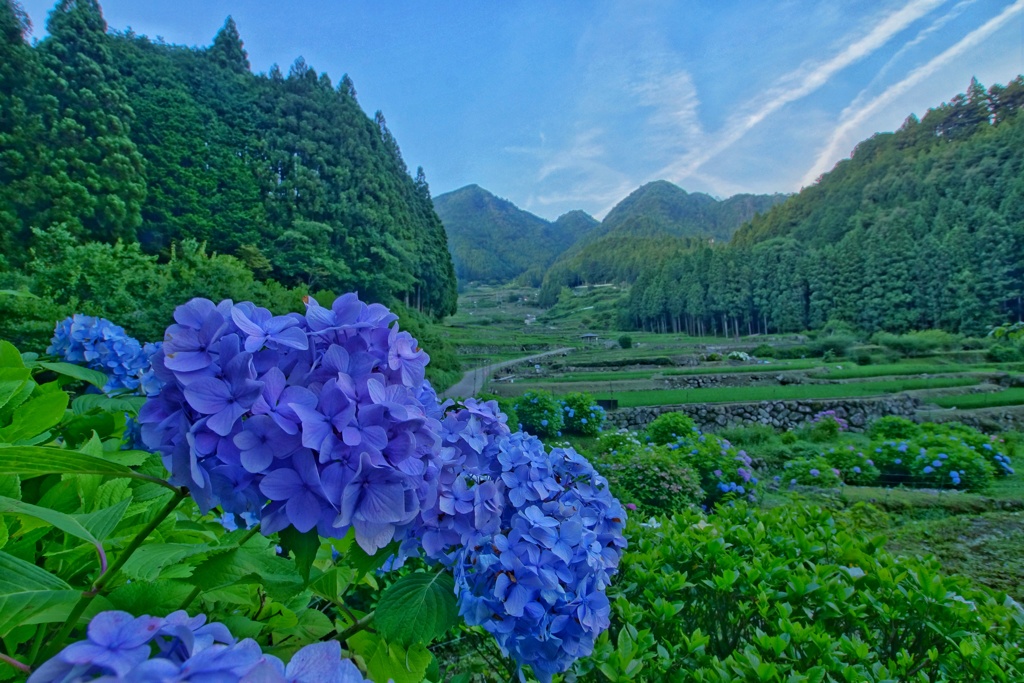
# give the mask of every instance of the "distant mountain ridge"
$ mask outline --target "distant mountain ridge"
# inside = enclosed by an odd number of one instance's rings
[[[473,184],[433,198],[435,210],[444,225],[458,281],[508,282],[532,270],[537,281],[549,265],[570,246],[599,224],[597,220],[582,211],[572,211],[551,222],[519,208],[509,201],[498,197],[477,185]]]
[[[607,279],[633,279],[640,260],[632,251],[661,247],[680,238],[708,238],[727,241],[740,225],[785,199],[786,195],[738,195],[721,201],[703,193],[690,193],[667,181],[661,180],[643,185],[617,204],[600,223],[584,211],[572,211],[550,222],[521,209],[475,184],[435,197],[433,206],[445,227],[457,277],[461,283],[474,280],[504,282],[521,276],[538,285],[550,266],[556,263],[561,278],[591,281]]]

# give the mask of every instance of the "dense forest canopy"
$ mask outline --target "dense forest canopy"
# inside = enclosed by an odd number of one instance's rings
[[[521,209],[475,184],[434,197],[434,206],[446,229],[456,274],[459,281],[508,282],[528,272],[538,281],[553,260],[599,223],[583,211],[568,212],[553,223]]]
[[[1024,169],[1024,78],[1019,76],[1005,86],[984,87],[973,79],[967,92],[917,118],[911,115],[897,132],[876,135],[858,145],[851,156],[802,192],[746,223],[728,245],[701,244],[642,270],[631,292],[630,315],[637,325],[653,330],[719,334],[802,330],[822,327],[832,320],[844,321],[868,332],[937,328],[972,334],[983,333],[991,326],[1024,316]]]
[[[117,318],[136,333],[152,333],[142,321],[171,295],[176,303],[191,294],[297,301],[288,291],[358,291],[366,299],[401,303],[437,318],[455,312],[456,283],[443,226],[434,211],[424,172],[411,176],[381,112],[370,118],[359,107],[353,83],[346,75],[336,84],[299,57],[285,74],[275,66],[266,74],[253,74],[238,29],[230,16],[208,48],[175,46],[130,33],[109,33],[97,0],[61,0],[48,17],[48,36],[33,47],[26,42],[27,17],[14,0],[0,0],[0,288],[41,297],[31,307],[9,294],[0,298],[1,317],[23,316],[30,307],[41,321],[64,305]],[[210,275],[200,293],[174,269],[185,261]],[[137,277],[138,282],[110,281],[114,278]]]
[[[598,226],[572,245],[550,268],[544,277],[540,299],[543,304],[550,305],[556,301],[561,287],[613,281],[632,282],[644,271],[710,241],[727,241],[743,223],[786,199],[786,194],[758,195],[743,194],[720,200],[703,193],[690,193],[667,181],[656,181],[641,186],[616,205]]]

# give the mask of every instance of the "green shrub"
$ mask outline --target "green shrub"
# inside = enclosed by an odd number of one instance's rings
[[[884,416],[872,422],[868,429],[868,433],[871,438],[876,440],[895,439],[910,439],[915,437],[920,433],[921,429],[918,424],[906,418],[895,416]]]
[[[660,415],[647,426],[646,432],[653,444],[662,445],[675,441],[680,437],[689,437],[698,430],[693,420],[682,412],[673,412]]]
[[[524,431],[542,437],[559,436],[563,425],[563,412],[561,403],[546,391],[530,391],[525,393],[517,399],[514,405],[514,410]]]
[[[762,344],[750,351],[750,355],[760,358],[771,358],[775,357],[776,349],[770,345],[766,344]]]
[[[632,338],[628,335],[622,335],[617,339],[620,348],[624,349],[628,349],[632,347],[633,343]]]
[[[758,446],[771,442],[778,436],[775,430],[770,426],[752,423],[742,426],[723,429],[716,432],[718,436],[735,445],[746,448]]]
[[[601,406],[597,405],[595,399],[591,395],[577,392],[568,394],[561,400],[563,416],[563,431],[584,436],[595,436],[601,432],[605,418],[605,411]]]
[[[813,355],[818,356],[825,356],[829,354],[836,356],[845,356],[849,349],[857,342],[856,338],[850,336],[837,334],[818,338],[810,346]]]
[[[1000,363],[1016,362],[1022,360],[1022,354],[1020,349],[1016,346],[1001,344],[990,347],[985,354],[985,360],[989,362]]]
[[[612,493],[626,506],[634,505],[639,519],[682,512],[691,506],[701,503],[705,496],[699,482],[699,474],[674,452],[664,447],[650,448],[629,448],[599,456],[596,467],[608,480]]]
[[[880,471],[872,459],[861,450],[852,445],[829,448],[823,455],[832,468],[839,470],[839,476],[844,484],[855,485],[874,485],[878,482]]]
[[[808,346],[800,345],[786,347],[776,347],[775,352],[775,358],[780,359],[796,359],[812,357],[816,355]]]
[[[881,473],[880,481],[885,484],[935,488],[953,488],[974,491],[983,490],[991,484],[996,468],[991,456],[978,452],[956,437],[939,433],[923,433],[918,438],[910,440],[890,440],[872,443],[872,458]]]
[[[859,366],[865,366],[873,364],[873,359],[870,353],[864,352],[859,352],[854,355],[853,361]]]
[[[611,629],[600,637],[591,656],[576,663],[576,680],[588,683],[600,681],[700,681],[718,683],[734,681],[829,681],[833,682],[932,681],[1024,681],[1018,647],[1024,632],[1019,604],[979,589],[966,578],[944,576],[937,559],[896,558],[881,547],[885,540],[817,507],[787,506],[761,510],[739,503],[706,514],[692,509],[654,525],[629,524],[630,547],[609,590]]]
[[[784,471],[780,476],[782,485],[792,485],[813,486],[823,488],[834,488],[843,483],[838,472],[827,459],[821,456],[811,458],[800,458],[788,461],[784,467]]]
[[[961,336],[940,330],[926,330],[899,335],[883,332],[876,333],[872,338],[872,342],[886,347],[905,356],[918,356],[933,353],[939,350],[952,350],[960,348]]]

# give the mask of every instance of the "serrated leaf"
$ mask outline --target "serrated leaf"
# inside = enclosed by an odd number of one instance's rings
[[[121,521],[132,500],[130,496],[120,500],[112,505],[103,508],[90,513],[75,515],[85,528],[89,531],[100,541],[107,539]]]
[[[273,642],[279,642],[288,636],[294,637],[297,644],[315,642],[319,640],[334,630],[333,622],[324,614],[314,609],[303,609],[296,614],[296,623],[284,628],[273,628]]]
[[[428,643],[442,635],[457,621],[458,613],[452,577],[445,571],[434,574],[416,573],[403,576],[383,592],[376,609],[375,625],[386,641],[406,646],[413,643]]]
[[[334,566],[316,577],[309,583],[309,587],[316,595],[332,601],[336,601],[345,594],[355,579],[355,572],[352,568]]]
[[[21,481],[19,476],[14,475],[0,477],[0,496],[5,496],[10,498],[21,499]]]
[[[431,654],[422,644],[416,644],[407,649],[395,644],[390,644],[373,634],[364,631],[355,634],[347,640],[349,647],[363,658],[370,679],[376,681],[386,681],[391,680],[395,683],[421,683],[432,658]]]
[[[130,480],[122,478],[108,480],[98,488],[95,498],[92,502],[95,509],[98,510],[109,507],[120,501],[130,497]]]
[[[95,410],[100,410],[106,412],[125,412],[136,415],[147,400],[143,397],[135,397],[131,396],[121,397],[112,397],[102,394],[84,394],[74,399],[72,403],[72,411],[77,415],[85,414]]]
[[[81,596],[81,592],[74,590],[64,581],[35,565],[0,551],[0,638],[19,625],[64,621]]]
[[[304,581],[308,582],[312,565],[321,544],[320,538],[315,528],[303,533],[297,531],[292,525],[279,533],[282,548],[287,552],[291,552],[294,557],[297,569]]]
[[[61,391],[42,394],[20,406],[14,413],[10,424],[0,430],[0,442],[7,443],[16,443],[45,433],[60,422],[64,415],[68,404],[68,395]]]
[[[187,597],[191,594],[193,587],[185,582],[165,580],[157,580],[146,582],[133,582],[120,586],[111,592],[108,597],[114,608],[134,614],[146,614],[165,615],[178,609]]]
[[[86,382],[100,389],[104,387],[109,380],[109,378],[105,373],[70,363],[64,362],[38,362],[39,366],[63,376]]]
[[[303,582],[293,563],[282,558],[270,555],[264,550],[256,551],[245,548],[236,548],[213,555],[202,562],[193,573],[190,582],[207,590],[240,584],[262,584],[269,595],[274,599],[286,600],[302,590]]]
[[[209,546],[183,543],[150,543],[140,546],[124,564],[121,571],[128,577],[135,580],[152,581],[159,577],[162,568],[170,564],[177,563],[191,556],[209,551]]]

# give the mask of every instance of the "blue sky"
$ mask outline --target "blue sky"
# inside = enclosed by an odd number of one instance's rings
[[[100,0],[109,25],[181,44],[208,45],[228,14],[236,20],[255,72],[265,72],[276,62],[286,71],[297,56],[336,81],[346,72],[353,79],[360,103],[369,115],[382,110],[410,168],[423,165],[434,196],[474,182],[549,220],[576,208],[600,217],[642,183],[662,179],[723,198],[739,192],[791,192],[811,183],[871,133],[896,129],[911,112],[919,114],[965,90],[974,75],[986,86],[1007,81],[1024,71],[1024,0],[557,0],[506,0],[502,2],[380,0]],[[41,36],[52,0],[21,0]]]

